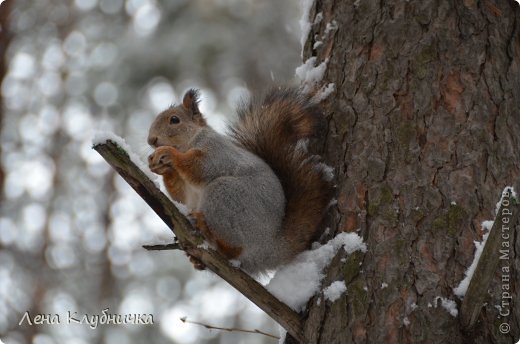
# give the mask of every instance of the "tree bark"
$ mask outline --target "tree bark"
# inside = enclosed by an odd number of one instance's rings
[[[324,285],[337,280],[346,280],[347,292],[334,303],[315,298],[309,305],[304,335],[309,343],[406,343],[471,342],[478,343],[515,342],[520,336],[519,278],[518,274],[520,263],[516,226],[511,226],[511,248],[496,270],[475,326],[469,331],[462,326],[460,312],[461,300],[452,293],[473,260],[475,250],[474,241],[482,241],[482,220],[494,220],[496,204],[506,184],[520,189],[520,7],[514,0],[417,1],[315,0],[308,22],[313,23],[304,50],[305,57],[317,56],[317,63],[328,61],[323,83],[335,83],[335,91],[324,103],[329,118],[329,131],[325,147],[327,160],[335,167],[338,189],[338,202],[332,221],[332,232],[358,231],[368,245],[368,253],[336,258],[328,268]],[[440,297],[456,302],[459,314],[453,317],[443,306]],[[506,306],[502,301],[509,301],[509,315],[501,316]],[[503,298],[506,286],[513,299]],[[503,322],[509,325],[509,331],[504,331]],[[506,277],[504,266],[510,267]]]
[[[0,7],[0,82],[4,80],[7,72],[7,48],[10,42],[11,34],[9,31],[9,16],[11,12],[12,1],[5,1]],[[4,128],[3,127],[4,111],[4,103],[3,96],[0,92],[0,129]],[[4,168],[1,162],[3,160],[1,158],[0,160],[0,190],[4,190],[5,174]],[[1,193],[0,199],[2,202],[5,194]],[[0,147],[0,159],[3,152],[2,147]]]

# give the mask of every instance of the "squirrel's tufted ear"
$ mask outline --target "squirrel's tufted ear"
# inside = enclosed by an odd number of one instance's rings
[[[198,107],[199,99],[199,91],[196,89],[189,89],[185,94],[182,101],[183,107],[190,111],[194,114],[200,114]]]

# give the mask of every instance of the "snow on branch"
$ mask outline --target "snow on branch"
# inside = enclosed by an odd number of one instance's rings
[[[128,148],[118,145],[118,140],[106,136],[106,140],[96,139],[93,147],[145,201],[159,216],[174,233],[178,241],[178,246],[195,258],[199,259],[209,269],[221,277],[254,303],[287,330],[295,339],[302,341],[303,331],[301,316],[275,297],[251,277],[231,264],[219,254],[203,245],[203,237],[196,231],[188,220],[150,178],[147,173],[138,167],[131,157],[131,152],[127,152]],[[148,249],[164,249],[163,247],[149,246]]]
[[[500,259],[504,259],[509,256],[512,245],[511,240],[519,212],[518,207],[518,200],[512,187],[506,187],[503,192],[496,215],[491,231],[490,231],[481,254],[470,281],[461,306],[461,322],[463,327],[467,330],[471,329],[475,324],[478,318],[486,296],[490,282],[495,275]]]

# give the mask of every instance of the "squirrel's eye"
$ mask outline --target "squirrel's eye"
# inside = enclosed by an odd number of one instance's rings
[[[176,116],[172,116],[170,119],[170,124],[176,124],[180,123],[180,119]]]

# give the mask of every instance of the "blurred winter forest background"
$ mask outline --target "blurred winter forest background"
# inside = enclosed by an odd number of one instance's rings
[[[258,329],[278,335],[278,326],[238,292],[209,272],[196,272],[182,253],[175,251],[150,252],[141,248],[142,244],[171,242],[172,234],[138,196],[91,148],[92,137],[97,130],[109,130],[126,139],[135,152],[144,157],[152,151],[146,144],[147,129],[157,112],[178,101],[187,87],[199,87],[202,92],[202,111],[217,125],[232,112],[233,104],[242,96],[277,82],[293,81],[295,67],[301,63],[299,1],[255,0],[7,0],[0,6],[1,100],[1,153],[0,178],[2,190],[0,220],[0,339],[6,343],[273,343],[277,341],[260,335],[211,331],[199,326],[181,323],[180,316],[218,326]],[[67,324],[67,311],[76,312],[78,319],[85,315],[101,315],[106,307],[111,314],[153,314],[154,325],[101,325],[93,330],[86,324]],[[18,325],[27,310],[32,318],[38,314],[59,314],[61,325]]]

